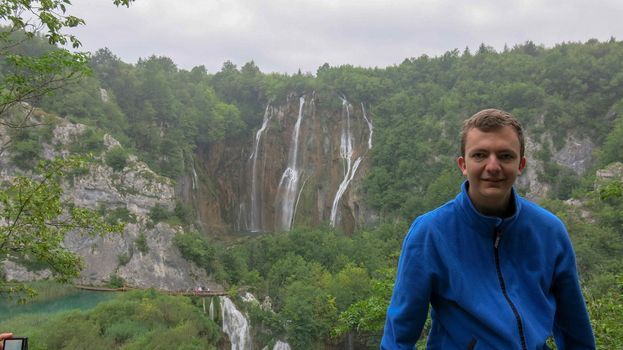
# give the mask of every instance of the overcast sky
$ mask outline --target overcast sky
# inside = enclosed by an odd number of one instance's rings
[[[594,38],[604,41],[614,37],[618,40],[623,39],[623,0],[617,0],[374,0],[137,0],[128,8],[116,8],[110,0],[74,0],[70,13],[86,20],[86,25],[75,32],[83,43],[82,50],[93,52],[106,46],[126,63],[136,63],[137,59],[157,55],[170,57],[182,70],[203,64],[211,74],[219,71],[225,61],[229,60],[240,66],[252,59],[263,72],[295,73],[299,70],[313,73],[325,62],[333,66],[348,64],[367,67],[384,67],[400,63],[406,58],[424,55],[437,56],[449,50],[469,48],[474,51],[483,43],[498,50],[530,40],[547,48],[562,42],[582,42]]]

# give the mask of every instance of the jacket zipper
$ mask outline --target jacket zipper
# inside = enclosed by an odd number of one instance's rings
[[[507,292],[500,265],[499,250],[499,244],[502,234],[501,229],[496,229],[495,232],[494,250],[495,254],[495,260],[498,279],[501,287],[502,292],[507,302],[511,308],[515,317],[517,324],[519,332],[522,348],[523,350],[527,350],[522,320],[519,314],[517,309],[510,298]]]

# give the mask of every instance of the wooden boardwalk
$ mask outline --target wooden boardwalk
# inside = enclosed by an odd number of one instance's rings
[[[192,290],[172,291],[154,289],[161,293],[170,295],[191,296],[199,296],[203,297],[214,296],[224,296],[228,294],[223,290],[208,290],[196,291]],[[106,292],[123,292],[133,290],[146,290],[150,288],[141,288],[126,286],[119,288],[111,288],[95,286],[77,285],[73,285],[79,289],[91,291]]]

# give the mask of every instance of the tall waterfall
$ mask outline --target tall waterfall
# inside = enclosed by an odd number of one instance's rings
[[[231,350],[252,350],[252,341],[250,331],[250,327],[244,315],[240,312],[229,298],[225,297],[221,297],[221,309],[223,324],[223,332],[228,335],[231,343]]]
[[[263,171],[261,177],[258,176],[257,163],[261,138],[267,127],[272,115],[269,111],[270,107],[270,102],[266,107],[263,119],[263,122],[260,128],[256,133],[254,147],[249,159],[251,163],[251,182],[250,205],[250,211],[248,229],[252,232],[262,232],[263,230],[261,203],[262,203],[260,189],[262,187],[258,187],[258,183],[263,177]]]
[[[280,220],[277,226],[282,230],[287,231],[291,229],[295,212],[295,203],[297,195],[298,184],[300,176],[298,164],[298,148],[301,122],[303,114],[303,108],[305,101],[303,95],[300,99],[298,118],[294,127],[288,159],[288,165],[281,178],[278,190],[278,198],[280,201]]]
[[[343,98],[342,101],[343,109],[345,109],[346,119],[346,125],[342,124],[342,128],[340,142],[340,156],[344,162],[344,177],[337,190],[332,206],[330,217],[330,223],[331,227],[335,227],[337,222],[337,209],[341,198],[350,183],[354,177],[356,171],[362,159],[360,156],[353,164],[352,162],[353,148],[352,141],[353,137],[351,132],[349,102]]]
[[[371,122],[368,118],[366,114],[365,108],[363,102],[361,104],[363,116],[368,126],[369,132],[368,145],[368,149],[371,149],[372,147],[372,142],[373,126]]]

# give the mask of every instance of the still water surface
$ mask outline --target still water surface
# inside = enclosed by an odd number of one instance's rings
[[[27,302],[26,304],[17,304],[14,300],[0,299],[0,315],[2,315],[2,320],[5,321],[19,315],[30,314],[46,314],[72,310],[87,310],[95,307],[98,303],[113,299],[119,293],[111,292],[99,292],[80,290],[80,289],[68,287],[66,291],[61,295],[54,297],[36,298]],[[44,291],[39,293],[45,294]]]

